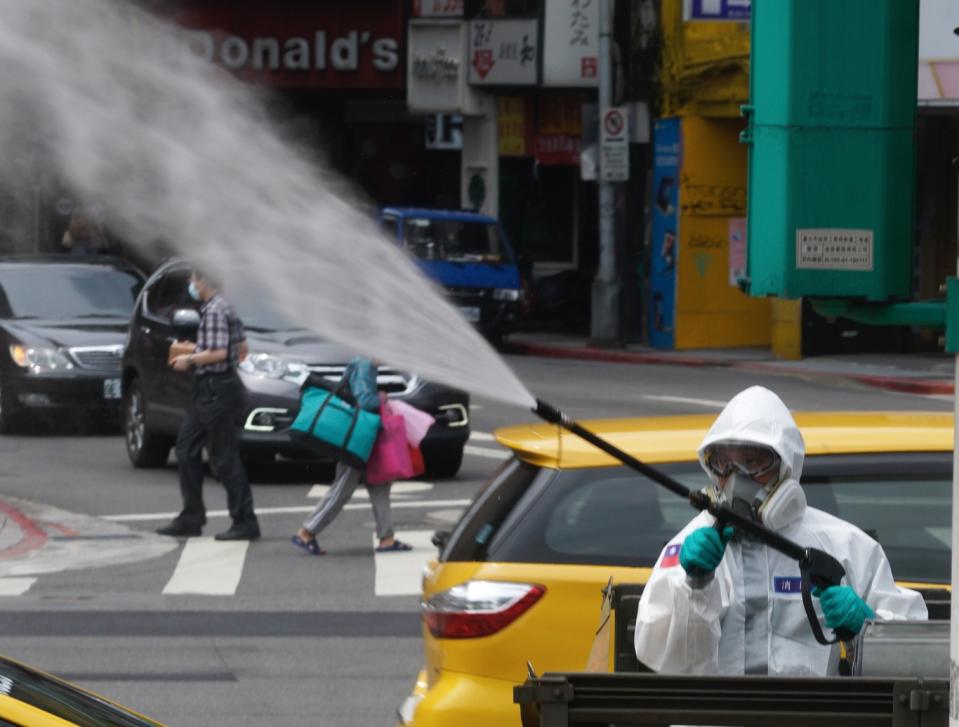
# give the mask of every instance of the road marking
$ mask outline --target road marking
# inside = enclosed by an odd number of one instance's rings
[[[428,562],[436,557],[438,548],[430,542],[434,531],[397,531],[396,538],[413,546],[413,550],[409,551],[378,553],[374,551],[375,571],[375,596],[416,595],[421,593],[423,571]],[[373,543],[375,548],[377,540],[374,534]]]
[[[471,504],[471,499],[458,499],[456,500],[433,500],[399,501],[390,503],[393,508],[426,508],[461,507]],[[144,522],[169,520],[177,516],[180,512],[161,512],[157,513],[146,513],[126,514],[102,516],[102,519],[117,522]],[[316,509],[312,504],[303,506],[295,506],[256,508],[257,516],[309,513]],[[213,510],[206,513],[208,518],[215,518],[228,517],[230,513],[226,510]],[[344,510],[353,510],[366,509],[371,506],[367,503],[350,503],[344,506]]]
[[[27,592],[37,580],[36,578],[24,577],[4,577],[0,579],[0,597],[7,596],[20,596]]]
[[[217,541],[212,538],[193,538],[188,540],[182,551],[174,573],[162,591],[163,594],[234,595],[241,578],[249,541]]]
[[[728,402],[715,400],[663,395],[642,395],[643,399],[666,402],[698,405],[721,409],[725,407]]]
[[[470,440],[481,441],[485,441],[492,442],[496,441],[494,435],[485,432],[471,431],[469,438]]]
[[[434,487],[433,482],[415,481],[405,481],[395,482],[391,488],[391,497],[397,496],[404,497],[410,494],[428,491]],[[330,489],[331,485],[315,484],[311,489],[307,495],[308,498],[320,498],[326,495]],[[352,496],[368,500],[368,494],[365,487],[358,487]]]
[[[3,538],[4,546],[0,551],[0,558],[7,559],[18,559],[39,549],[48,541],[47,533],[32,519],[8,502],[0,500],[0,512],[5,516],[3,523],[7,536]]]

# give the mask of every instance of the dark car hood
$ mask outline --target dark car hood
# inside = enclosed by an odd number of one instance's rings
[[[48,320],[5,320],[0,323],[7,331],[11,337],[27,344],[41,344],[67,348],[87,346],[101,346],[121,344],[125,341],[128,325],[128,320],[121,318],[106,318],[100,319]]]
[[[252,330],[248,328],[246,332],[250,353],[266,353],[279,355],[310,364],[346,364],[357,354],[343,346],[329,342],[311,331],[300,329],[296,330],[270,331]]]

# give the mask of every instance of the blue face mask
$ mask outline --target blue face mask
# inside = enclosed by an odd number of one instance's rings
[[[200,295],[195,283],[191,280],[188,287],[188,293],[191,298],[195,301],[200,301]]]

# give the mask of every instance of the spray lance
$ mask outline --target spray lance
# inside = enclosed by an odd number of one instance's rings
[[[824,589],[840,583],[845,574],[844,568],[835,558],[821,550],[800,545],[763,525],[752,516],[747,502],[734,498],[732,506],[712,501],[704,492],[691,490],[666,474],[640,461],[606,441],[574,421],[569,416],[538,398],[533,412],[546,421],[566,429],[648,478],[688,501],[697,510],[708,512],[716,518],[719,532],[727,524],[748,533],[775,550],[798,562],[800,567],[802,600],[809,624],[817,641],[823,645],[852,640],[856,634],[842,627],[834,631],[835,638],[827,639],[813,607],[812,588]]]

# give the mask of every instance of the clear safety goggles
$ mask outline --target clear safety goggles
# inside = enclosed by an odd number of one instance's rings
[[[731,444],[726,443],[709,446],[704,453],[704,460],[710,471],[722,478],[728,477],[734,472],[738,472],[750,478],[760,477],[778,468],[780,464],[780,457],[772,449],[760,446]]]

